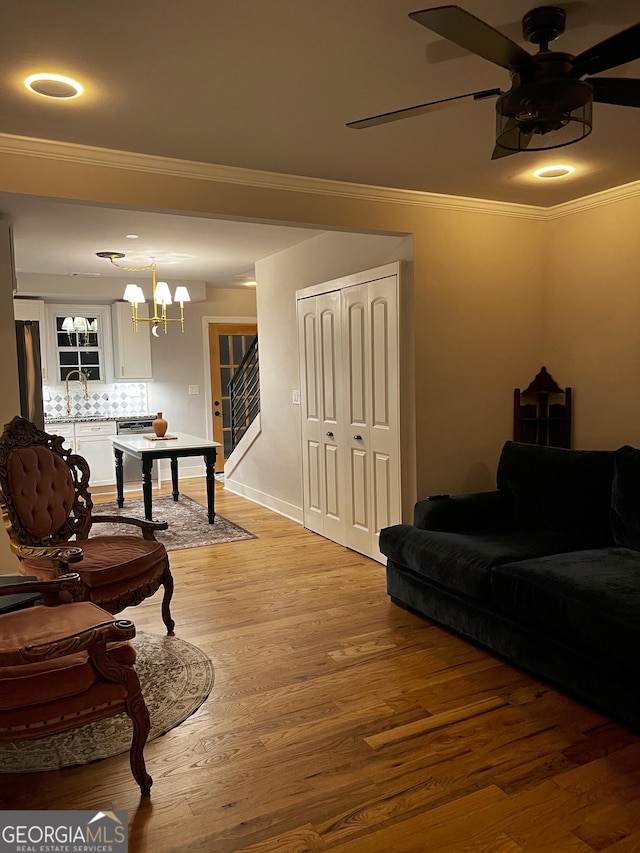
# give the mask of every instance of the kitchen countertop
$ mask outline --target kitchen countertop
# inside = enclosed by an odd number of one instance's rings
[[[153,420],[157,416],[154,414],[144,414],[136,415],[125,414],[121,415],[101,416],[62,416],[51,418],[45,418],[45,426],[63,423],[102,422],[139,420]]]

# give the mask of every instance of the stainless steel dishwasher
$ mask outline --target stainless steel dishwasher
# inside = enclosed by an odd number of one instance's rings
[[[116,433],[119,435],[129,435],[136,434],[153,433],[153,422],[154,418],[152,417],[142,417],[122,418],[116,420]],[[123,475],[125,484],[134,484],[141,486],[142,475],[140,462],[127,454],[124,454],[123,461]],[[157,463],[153,462],[152,476],[156,481],[156,485],[159,485]]]

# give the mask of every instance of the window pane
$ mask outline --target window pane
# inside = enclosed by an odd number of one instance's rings
[[[57,336],[58,348],[73,347],[77,346],[77,335],[74,333],[58,332]]]
[[[229,344],[229,337],[220,335],[219,339],[220,361],[221,365],[229,364],[230,353]]]
[[[230,402],[229,398],[222,399],[222,411],[223,427],[227,429],[230,425]]]
[[[232,376],[231,369],[227,367],[223,367],[221,370],[221,374],[222,392],[223,396],[228,396],[228,386]]]
[[[71,351],[65,351],[59,353],[59,362],[61,367],[65,366],[69,369],[74,367],[78,368],[78,353]]]
[[[82,365],[99,365],[99,355],[97,351],[82,351],[80,354],[80,360]]]
[[[233,341],[233,362],[236,367],[240,364],[244,354],[243,341],[244,339],[242,335],[234,335],[232,339]]]

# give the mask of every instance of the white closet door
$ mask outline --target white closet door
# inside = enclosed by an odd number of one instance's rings
[[[346,382],[344,398],[345,420],[342,439],[347,455],[347,483],[346,500],[347,512],[345,545],[361,553],[369,554],[371,549],[372,530],[370,456],[370,368],[369,364],[370,334],[368,319],[368,285],[360,285],[343,290],[343,350],[345,354],[345,376]]]
[[[321,429],[320,433],[324,515],[324,536],[343,544],[345,527],[344,514],[345,490],[344,449],[339,439],[342,428],[342,391],[343,385],[341,367],[341,317],[340,292],[333,292],[316,297],[316,303],[319,333],[320,399]]]
[[[402,503],[400,451],[399,348],[398,323],[399,289],[397,265],[391,272],[389,267],[356,276],[328,283],[324,293],[322,284],[298,293],[298,327],[302,433],[304,523],[306,527],[352,549],[384,562],[377,545],[380,528],[402,521]]]
[[[300,397],[302,428],[303,505],[303,514],[304,526],[311,530],[322,534],[324,530],[322,491],[321,454],[320,384],[318,358],[318,327],[315,298],[298,300],[298,332],[300,383]]]
[[[370,336],[370,398],[371,402],[369,435],[371,468],[371,508],[373,531],[372,556],[379,556],[378,539],[380,528],[402,522],[401,503],[399,388],[398,307],[396,277],[372,282],[368,288],[368,309]]]
[[[399,443],[397,302],[397,279],[393,276],[343,290],[343,350],[346,356],[346,376],[344,445],[347,449],[347,505],[346,546],[377,559],[382,559],[378,547],[378,535],[381,528],[399,521],[401,517]]]
[[[338,439],[341,431],[342,385],[340,350],[341,343],[340,322],[340,292],[334,292],[298,301],[299,350],[301,374],[301,402],[302,424],[304,520],[305,526],[340,543],[344,542],[344,515],[345,481],[343,451]]]

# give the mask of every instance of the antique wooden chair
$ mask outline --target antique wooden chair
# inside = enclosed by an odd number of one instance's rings
[[[20,573],[46,580],[74,571],[79,575],[82,586],[82,599],[93,602],[113,614],[140,602],[153,594],[163,585],[162,617],[168,632],[172,633],[175,624],[170,614],[173,580],[165,547],[155,539],[154,532],[168,527],[166,522],[152,522],[127,517],[92,514],[93,504],[89,490],[90,467],[82,457],[63,447],[64,437],[47,434],[25,418],[15,417],[6,427],[0,439],[0,502],[12,549],[20,561]],[[143,535],[118,535],[90,536],[93,523],[135,525]]]
[[[22,584],[0,585],[0,595],[37,592],[42,594],[43,604],[0,615],[0,742],[15,743],[73,729],[124,711],[134,723],[129,764],[143,796],[149,795],[152,780],[146,770],[143,751],[151,725],[135,668],[135,650],[128,640],[136,635],[133,622],[116,618],[89,601],[72,602],[76,591],[82,589],[78,575],[69,575],[51,581],[26,581]]]

